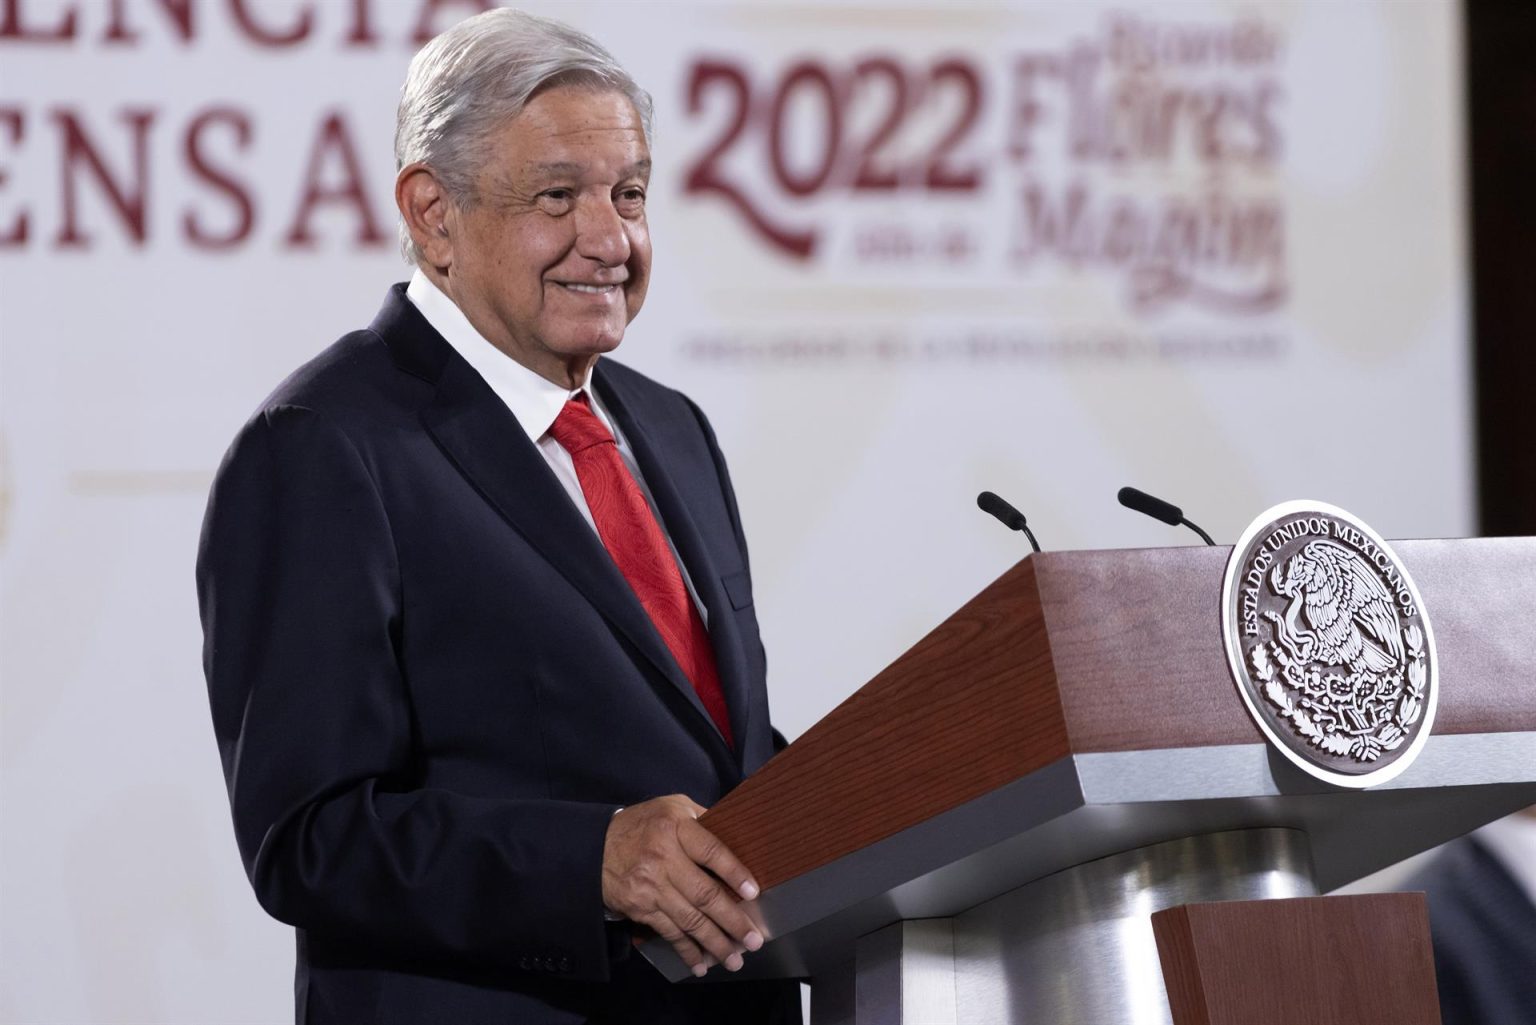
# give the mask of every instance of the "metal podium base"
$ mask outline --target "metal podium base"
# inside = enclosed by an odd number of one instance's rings
[[[1191,902],[1285,898],[1317,895],[1306,835],[1287,829],[1254,829],[1178,839],[1112,856],[1067,869],[990,900],[955,917],[899,922],[859,939],[851,961],[813,980],[811,1025],[1169,1025],[1171,1019],[1149,916],[1161,909]]]

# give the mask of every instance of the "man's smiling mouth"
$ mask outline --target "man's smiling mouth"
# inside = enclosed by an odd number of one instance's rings
[[[600,285],[569,282],[556,282],[560,287],[583,294],[596,295],[607,294],[620,288],[620,284],[608,284]]]

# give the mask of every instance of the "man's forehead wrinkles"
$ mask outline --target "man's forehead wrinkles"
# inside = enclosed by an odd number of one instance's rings
[[[644,133],[636,124],[624,122],[614,123],[550,124],[537,124],[533,126],[533,131],[539,138],[560,140],[588,135],[621,136],[630,141],[643,145]]]
[[[576,176],[583,175],[591,169],[591,165],[577,161],[533,161],[524,165],[525,171],[537,176]],[[651,167],[651,160],[646,156],[621,166],[618,170],[618,178],[626,178],[649,174]]]

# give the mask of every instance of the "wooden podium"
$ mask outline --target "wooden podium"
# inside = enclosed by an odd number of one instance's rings
[[[764,892],[749,908],[771,939],[738,976],[810,978],[815,1025],[948,1022],[966,1025],[1103,1024],[1226,1020],[1170,1006],[1168,994],[1189,995],[1189,976],[1165,985],[1151,919],[1155,912],[1201,903],[1311,898],[1536,801],[1536,540],[1486,539],[1393,543],[1422,593],[1438,644],[1440,698],[1431,738],[1410,768],[1378,789],[1342,791],[1308,776],[1267,746],[1229,678],[1219,623],[1226,547],[1067,552],[1031,556],[1010,569],[707,813],[703,821],[753,870]],[[1182,920],[1160,919],[1165,964],[1178,973],[1267,972],[1263,963],[1222,967],[1220,931],[1242,923],[1191,908]],[[1415,912],[1398,902],[1389,914],[1326,899],[1308,921],[1327,928],[1329,906],[1357,932],[1360,913],[1398,930]],[[1382,944],[1351,944],[1321,936],[1324,964],[1381,957]],[[688,974],[667,946],[653,942],[644,951],[671,979]],[[1402,1024],[1438,1021],[1431,979],[1410,998],[1434,1017],[1378,1019]],[[1387,948],[1410,970],[1423,930]],[[1309,980],[1289,977],[1304,999]]]

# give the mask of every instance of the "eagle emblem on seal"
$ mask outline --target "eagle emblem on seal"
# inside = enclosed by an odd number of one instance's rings
[[[1383,540],[1347,513],[1319,503],[1286,503],[1251,525],[1229,562],[1224,597],[1224,626],[1230,662],[1243,696],[1263,731],[1290,759],[1321,778],[1351,786],[1372,785],[1402,771],[1423,742],[1432,713],[1432,640],[1422,603],[1405,569]]]

